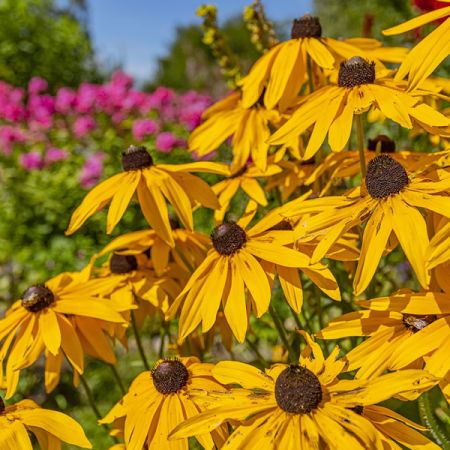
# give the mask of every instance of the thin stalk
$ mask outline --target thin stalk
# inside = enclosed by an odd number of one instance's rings
[[[135,312],[131,311],[131,322],[136,342],[141,359],[146,370],[149,371],[150,367],[146,358],[143,347],[137,327],[135,319],[134,313]]]
[[[359,155],[360,165],[362,177],[366,177],[366,166],[364,146],[364,130],[363,126],[362,115],[357,113],[356,118],[357,143]]]
[[[269,308],[269,313],[271,316],[273,320],[275,326],[281,339],[282,340],[284,345],[288,351],[289,358],[291,362],[295,362],[295,352],[294,352],[292,347],[289,342],[286,332],[280,319],[275,311],[271,305]]]
[[[429,428],[429,432],[437,444],[444,450],[450,450],[450,442],[449,438],[446,434],[440,427],[434,416],[431,403],[430,398],[429,392],[424,392],[418,400],[420,417],[423,424],[424,425]]]
[[[163,330],[163,331],[164,332],[160,333],[161,341],[160,339],[159,355],[159,359],[162,359],[164,355],[164,350],[165,338],[167,333],[167,329],[164,325]]]
[[[307,71],[308,77],[309,93],[311,93],[315,90],[313,77],[313,73],[311,57],[308,54],[307,56]]]
[[[126,393],[126,390],[122,380],[116,368],[113,364],[108,364],[108,365],[110,368],[113,375],[122,394],[123,395],[127,394]]]
[[[94,413],[98,420],[99,420],[103,417],[102,416],[95,403],[94,397],[92,392],[83,374],[80,374],[80,379],[81,383],[83,386],[87,396],[88,400],[89,403]]]

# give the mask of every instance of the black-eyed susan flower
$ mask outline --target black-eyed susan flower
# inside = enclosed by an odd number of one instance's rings
[[[427,258],[428,262],[427,265],[429,269],[433,269],[449,261],[450,261],[450,221],[441,219],[440,223],[437,229],[436,228],[436,233],[431,240],[429,248],[427,250]]]
[[[308,78],[308,58],[321,69],[333,69],[337,63],[358,54],[368,58],[369,56],[364,50],[348,42],[322,37],[322,29],[319,18],[306,14],[304,16],[293,21],[291,32],[291,39],[274,46],[255,63],[246,77],[242,79],[240,83],[243,91],[242,102],[245,107],[250,107],[260,98],[265,90],[264,103],[267,109],[277,108],[282,111],[286,110],[297,97],[302,87]],[[383,52],[375,53],[369,53],[374,57],[383,55]],[[319,75],[316,70],[312,70],[310,74]]]
[[[280,173],[282,169],[277,164],[268,164],[265,171],[261,171],[255,164],[250,164],[245,166],[233,173],[227,178],[212,186],[213,191],[218,197],[220,205],[219,209],[215,210],[214,215],[216,222],[222,222],[224,218],[225,214],[229,207],[231,201],[240,188],[248,195],[247,196],[261,206],[266,206],[268,204],[264,190],[259,183],[257,178],[264,178],[272,176],[277,173]]]
[[[97,256],[100,257],[111,252],[136,255],[144,253],[149,254],[153,268],[158,276],[166,272],[171,263],[175,263],[179,268],[188,273],[192,272],[203,261],[210,246],[210,242],[209,237],[199,232],[183,229],[175,218],[170,218],[170,222],[174,247],[169,246],[165,241],[158,236],[155,231],[150,229],[127,233],[120,236],[115,239],[102,249]]]
[[[352,130],[353,116],[361,114],[372,108],[379,109],[388,118],[398,123],[405,128],[411,129],[414,124],[426,126],[439,134],[439,127],[447,127],[450,123],[450,119],[421,101],[419,97],[414,96],[404,91],[402,87],[389,78],[383,78],[382,73],[376,74],[375,64],[359,56],[354,56],[340,64],[337,85],[331,84],[320,89],[306,96],[288,121],[271,136],[269,143],[273,145],[282,144],[305,131],[314,125],[309,141],[302,158],[308,159],[314,156],[323,143],[328,133],[328,143],[333,151],[341,151],[348,141]]]
[[[41,408],[33,400],[22,400],[17,403],[6,406],[0,397],[0,448],[3,450],[32,450],[33,446],[29,434],[30,433],[34,435],[41,450],[56,450],[61,448],[61,442],[63,442],[83,448],[93,448],[81,427],[74,419],[60,412]]]
[[[380,434],[371,421],[351,409],[356,406],[369,406],[399,393],[413,391],[422,391],[434,385],[437,381],[424,371],[410,370],[389,374],[370,380],[341,380],[337,379],[345,363],[336,359],[340,349],[336,347],[329,357],[325,359],[321,348],[305,333],[309,345],[303,351],[297,365],[276,364],[264,372],[247,364],[233,361],[219,362],[213,370],[213,376],[223,384],[243,386],[224,393],[209,393],[210,400],[208,410],[178,426],[171,434],[172,439],[209,432],[226,421],[236,424],[234,430],[223,447],[239,450],[251,448],[300,450],[326,448],[336,449],[347,448],[355,449],[382,448]]]
[[[239,342],[243,342],[248,326],[248,315],[252,309],[258,318],[268,310],[271,297],[271,284],[274,274],[275,266],[281,283],[288,292],[297,312],[301,306],[301,285],[298,276],[297,269],[304,271],[321,289],[338,296],[338,288],[334,278],[324,265],[310,265],[310,257],[288,246],[293,244],[292,230],[269,230],[255,226],[247,230],[246,226],[254,215],[249,212],[237,222],[226,222],[215,227],[211,235],[213,248],[209,251],[205,260],[192,275],[182,292],[169,309],[167,317],[172,318],[180,307],[179,336],[181,341],[201,323],[203,332],[207,331],[214,325],[218,311],[222,307],[227,321],[234,335]],[[289,268],[295,269],[292,273]]]
[[[401,164],[385,153],[376,157],[369,163],[363,186],[353,189],[345,195],[325,197],[308,200],[292,207],[291,214],[299,213],[312,214],[301,220],[296,228],[297,236],[306,236],[319,238],[319,242],[311,259],[312,263],[319,261],[338,237],[358,225],[367,222],[363,232],[361,254],[353,283],[355,295],[362,293],[369,283],[387,246],[392,233],[394,233],[413,268],[421,285],[426,288],[429,283],[430,275],[425,263],[425,256],[429,242],[428,234],[425,220],[418,208],[433,211],[448,217],[450,213],[450,197],[438,194],[450,189],[450,178],[445,178],[439,181],[430,181],[419,176],[411,179]]]
[[[167,359],[158,361],[154,369],[140,374],[132,383],[128,392],[99,423],[116,423],[121,429],[127,450],[158,449],[179,450],[188,448],[187,439],[177,442],[168,440],[169,433],[178,425],[185,420],[198,414],[205,409],[204,402],[190,397],[191,391],[206,389],[219,392],[225,390],[221,384],[215,380],[211,373],[213,365],[202,363],[195,357],[183,358],[176,359]],[[214,448],[214,444],[219,447],[226,439],[227,434],[224,427],[220,427],[210,433],[200,433],[195,436],[199,443],[206,449]]]
[[[216,103],[203,113],[204,122],[191,133],[188,143],[190,151],[194,151],[200,156],[208,154],[218,148],[223,142],[232,137],[232,144],[233,158],[231,170],[235,172],[244,167],[250,156],[254,163],[260,170],[265,171],[267,164],[267,156],[269,149],[267,142],[270,136],[270,125],[276,126],[280,120],[280,115],[275,111],[267,110],[258,98],[250,105],[245,107],[241,104],[241,92],[235,92]]]
[[[380,440],[384,449],[399,449],[398,444],[402,445],[407,448],[414,449],[418,448],[426,450],[437,450],[441,448],[418,431],[426,432],[428,429],[412,421],[389,409],[378,405],[368,405],[366,406],[357,406],[352,408],[353,411],[361,415],[372,423],[379,433]]]
[[[64,273],[49,280],[44,284],[30,286],[24,293],[21,300],[14,303],[0,322],[0,340],[2,344],[0,351],[0,379],[3,379],[3,366],[6,359],[6,398],[10,398],[16,390],[21,370],[32,365],[45,352],[45,384],[47,392],[53,390],[58,383],[64,355],[73,368],[74,374],[82,374],[84,369],[84,353],[80,338],[80,334],[95,346],[96,340],[102,331],[97,322],[86,323],[81,332],[74,322],[74,316],[99,320],[125,326],[126,322],[113,304],[97,296],[102,287],[102,280],[84,281],[84,275]],[[98,341],[100,346],[104,341]]]
[[[109,235],[122,217],[135,192],[136,192],[144,216],[156,233],[170,245],[174,245],[169,219],[166,198],[170,203],[183,224],[188,230],[193,230],[192,205],[199,203],[214,210],[219,207],[218,201],[208,184],[199,178],[192,175],[191,172],[203,172],[227,175],[228,169],[227,165],[210,162],[197,162],[177,165],[161,164],[154,164],[153,160],[145,147],[130,146],[122,156],[122,162],[123,172],[112,177],[100,183],[89,192],[72,215],[66,234],[70,235],[79,229],[88,218],[111,202],[108,212],[106,230]]]
[[[408,76],[409,90],[417,88],[438,66],[450,53],[450,40],[448,37],[450,33],[450,17],[449,17],[410,51],[401,65],[396,75],[396,79],[402,79]],[[448,6],[425,14],[383,31],[384,34],[389,36],[406,32],[422,26],[433,21],[450,16],[450,6]],[[441,0],[445,2],[449,0]]]
[[[419,367],[423,367],[423,357],[426,361],[425,370],[442,379],[441,387],[444,391],[450,381],[443,379],[450,369],[450,360],[445,356],[450,350],[450,299],[448,293],[430,292],[417,293],[401,291],[391,296],[378,298],[360,303],[366,310],[349,313],[334,320],[317,335],[322,338],[334,339],[352,336],[370,336],[367,340],[350,351],[346,356],[348,363],[348,370],[358,369],[357,377],[368,378],[382,373],[386,370],[395,370],[404,368],[414,363]]]

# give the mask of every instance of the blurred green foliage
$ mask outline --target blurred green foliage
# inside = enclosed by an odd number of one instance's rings
[[[98,79],[98,73],[95,65],[93,51],[89,36],[83,24],[67,9],[58,8],[54,0],[0,0],[0,79],[19,86],[26,86],[29,80],[34,76],[39,76],[47,80],[51,90],[60,86],[76,86],[83,81]]]

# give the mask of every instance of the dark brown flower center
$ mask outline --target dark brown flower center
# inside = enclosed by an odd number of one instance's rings
[[[395,141],[391,140],[388,136],[384,135],[378,135],[373,139],[369,139],[368,142],[368,150],[371,151],[376,151],[379,146],[380,148],[381,153],[394,153],[396,148],[396,146]]]
[[[189,372],[182,362],[178,360],[163,360],[152,372],[152,377],[155,388],[162,394],[168,394],[175,393],[185,386],[189,379]]]
[[[275,385],[275,396],[278,406],[285,411],[289,413],[293,413],[297,414],[308,413],[317,408],[322,400],[322,388],[319,380],[316,375],[307,368],[297,365],[291,365],[278,376]]]
[[[341,63],[338,76],[338,86],[349,88],[360,85],[373,83],[375,79],[375,63],[367,61],[361,57],[355,56]]]
[[[322,34],[322,30],[320,22],[318,17],[314,17],[306,13],[304,16],[298,19],[294,19],[291,31],[291,38],[294,39],[309,37],[320,38]]]
[[[144,146],[137,146],[131,145],[124,154],[122,152],[122,166],[124,171],[128,171],[142,169],[153,165],[153,159]]]
[[[276,230],[293,230],[292,224],[286,219],[283,219],[277,224],[270,228],[269,231]]]
[[[22,306],[27,310],[34,313],[41,311],[49,306],[54,303],[55,299],[53,292],[44,285],[33,285],[26,290],[22,296]]]
[[[111,258],[109,263],[110,271],[116,274],[122,274],[131,272],[138,269],[138,265],[135,256],[131,255],[126,255],[118,254],[114,253]]]
[[[368,193],[370,194],[372,198],[386,198],[393,194],[399,193],[409,182],[408,176],[406,171],[402,165],[386,154],[381,154],[368,163],[365,182]]]
[[[419,315],[403,314],[403,323],[406,328],[414,333],[415,333],[423,329],[438,319],[436,315]]]
[[[212,244],[218,253],[222,255],[232,255],[243,247],[247,239],[246,233],[240,226],[233,222],[225,222],[214,229],[211,235]]]

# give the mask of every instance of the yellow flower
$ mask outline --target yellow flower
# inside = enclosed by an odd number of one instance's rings
[[[441,265],[449,261],[450,261],[450,221],[446,220],[441,220],[439,225],[436,230],[436,232],[432,239],[431,239],[429,247],[427,251],[427,259],[428,261],[427,266],[430,270],[436,268]]]
[[[424,371],[408,370],[386,375],[370,380],[340,380],[336,377],[341,373],[344,363],[336,359],[339,352],[337,346],[326,360],[320,347],[303,331],[309,345],[303,350],[297,365],[276,364],[264,372],[245,363],[230,361],[218,363],[213,370],[213,376],[223,384],[239,385],[243,388],[234,388],[225,393],[208,393],[209,401],[208,410],[186,421],[172,431],[171,438],[175,439],[199,433],[209,432],[222,423],[229,421],[237,426],[223,447],[239,450],[258,448],[266,450],[277,449],[302,450],[325,448],[338,449],[354,449],[383,448],[381,443],[382,437],[371,421],[350,409],[359,406],[367,406],[387,399],[399,393],[413,391],[421,391],[434,385],[437,381]]]
[[[350,137],[354,114],[361,114],[372,107],[380,110],[386,117],[398,123],[405,128],[411,129],[415,123],[419,125],[423,124],[439,133],[438,127],[445,127],[450,125],[450,119],[424,103],[419,98],[405,92],[393,80],[376,76],[374,64],[358,56],[354,56],[340,65],[337,85],[329,85],[304,97],[300,105],[289,120],[270,138],[269,143],[273,145],[285,143],[314,125],[312,133],[302,158],[308,159],[314,156],[323,143],[327,134],[330,147],[334,151],[342,151]]]
[[[388,153],[390,157],[402,164],[409,174],[411,174],[423,172],[430,167],[439,167],[449,152],[445,151],[432,153],[428,152],[421,152],[404,150],[396,151],[395,142],[390,139],[385,135],[378,135],[373,139],[369,139],[365,155],[366,161],[370,161],[376,157],[379,153]],[[313,183],[326,173],[326,182],[320,193],[321,196],[329,191],[333,184],[338,182],[341,178],[354,177],[360,173],[360,160],[358,151],[344,151],[346,152],[331,153],[316,167],[314,171],[304,182],[305,186]]]
[[[293,244],[293,233],[289,230],[269,230],[265,227],[255,226],[247,230],[244,229],[253,217],[254,209],[241,218],[237,223],[225,222],[214,229],[211,235],[213,247],[208,253],[205,260],[192,275],[182,292],[169,309],[166,317],[172,318],[181,306],[179,325],[179,336],[181,341],[202,322],[202,332],[207,332],[215,323],[217,314],[221,306],[227,321],[234,335],[239,342],[244,342],[248,324],[248,313],[252,309],[258,317],[268,311],[271,297],[271,284],[276,270],[284,291],[288,293],[288,299],[297,311],[301,308],[302,298],[302,289],[297,269],[304,271],[319,287],[334,298],[339,298],[338,286],[331,272],[321,264],[310,265],[310,257],[286,246]]]
[[[224,218],[225,214],[229,207],[231,201],[240,188],[253,200],[261,206],[267,206],[268,203],[263,189],[256,178],[263,178],[271,176],[282,171],[278,165],[270,164],[267,166],[265,171],[261,171],[255,164],[244,165],[240,170],[233,173],[226,179],[219,182],[212,187],[213,191],[219,197],[220,208],[215,211],[214,216],[216,222],[222,222]]]
[[[52,391],[58,383],[64,355],[74,369],[74,377],[84,372],[84,357],[81,339],[91,342],[93,346],[110,346],[108,340],[102,335],[102,331],[97,322],[74,322],[74,319],[99,319],[106,322],[126,324],[118,311],[106,300],[96,296],[101,289],[101,281],[95,280],[84,282],[83,275],[64,273],[49,280],[45,284],[30,286],[24,293],[21,300],[14,303],[0,322],[0,340],[2,344],[0,352],[0,380],[3,380],[3,364],[6,358],[6,398],[10,398],[16,391],[21,369],[32,365],[45,352],[46,361],[45,368],[45,384],[47,393]]]
[[[450,299],[448,293],[430,292],[417,293],[406,291],[400,291],[392,296],[377,298],[369,301],[359,302],[366,310],[346,314],[334,320],[317,335],[321,338],[334,339],[355,336],[371,336],[367,340],[349,352],[346,356],[348,363],[348,370],[358,369],[357,378],[368,378],[382,373],[386,370],[397,370],[413,364],[417,367],[423,367],[423,357],[426,361],[425,369],[441,380],[441,387],[449,399],[450,381],[444,378],[450,370],[450,359],[446,356],[450,350]]]
[[[61,448],[61,442],[65,442],[83,448],[92,448],[92,446],[86,437],[82,428],[74,419],[60,412],[50,410],[41,408],[33,400],[22,400],[15,404],[6,406],[0,397],[0,450],[32,450],[33,446],[28,433],[34,434],[41,450],[55,450]]]
[[[232,146],[233,154],[232,171],[237,171],[245,165],[250,156],[260,170],[265,171],[267,163],[267,155],[269,148],[267,141],[270,136],[270,126],[278,123],[280,119],[279,114],[275,111],[268,111],[257,98],[249,107],[244,107],[241,102],[241,96],[240,92],[235,92],[216,103],[203,113],[204,122],[191,133],[188,143],[190,151],[194,151],[200,156],[210,153],[216,149],[227,139],[232,136]]]
[[[242,102],[244,107],[251,107],[261,96],[265,90],[264,103],[267,109],[277,108],[281,111],[285,111],[297,97],[308,76],[307,67],[309,58],[322,69],[333,69],[336,63],[353,56],[359,54],[367,58],[385,55],[383,51],[375,52],[373,43],[358,41],[359,47],[353,45],[349,42],[322,37],[322,30],[319,18],[307,14],[299,19],[294,20],[291,32],[291,39],[274,46],[255,63],[248,74],[240,83],[243,91]],[[371,50],[367,53],[360,47],[364,46]],[[393,55],[387,58],[392,59]]]
[[[154,370],[141,373],[132,383],[128,392],[99,423],[115,423],[122,428],[127,450],[141,450],[145,447],[151,449],[171,450],[188,449],[187,439],[180,442],[168,441],[168,435],[172,429],[185,420],[196,415],[205,409],[202,399],[191,399],[190,394],[194,390],[206,389],[219,392],[225,390],[211,375],[212,364],[201,363],[196,357],[180,358],[179,359],[159,360]],[[201,445],[206,449],[213,448],[215,444],[219,447],[226,439],[227,435],[224,427],[220,427],[210,433],[202,433],[195,436]]]
[[[450,217],[450,197],[437,194],[450,188],[450,177],[439,181],[431,181],[418,176],[411,179],[402,165],[385,153],[374,158],[369,164],[363,186],[352,190],[344,196],[332,196],[309,200],[294,206],[290,213],[295,214],[313,214],[304,218],[296,228],[297,236],[305,236],[321,238],[311,259],[313,264],[323,258],[332,244],[347,231],[367,221],[363,233],[361,254],[353,284],[355,295],[362,293],[371,280],[385,249],[393,245],[389,241],[393,232],[413,268],[421,285],[426,288],[429,284],[430,276],[425,264],[426,260],[425,256],[429,241],[425,220],[418,208],[422,208]]]
[[[450,39],[448,39],[450,32],[450,16],[446,20],[410,51],[396,74],[396,79],[404,79],[408,74],[409,90],[412,90],[419,86],[437,67],[450,53]],[[421,15],[404,23],[383,31],[387,36],[403,33],[422,26],[426,24],[450,15],[450,6]],[[449,0],[440,0],[444,2],[449,2]]]
[[[122,217],[136,190],[142,212],[150,225],[160,237],[170,245],[174,245],[165,198],[170,202],[184,226],[189,230],[193,230],[192,205],[197,202],[211,209],[215,209],[219,207],[217,199],[206,182],[194,176],[189,172],[204,172],[228,175],[228,167],[223,164],[208,162],[198,162],[174,165],[160,164],[154,164],[152,158],[145,147],[130,146],[122,156],[122,164],[124,171],[100,183],[89,192],[72,215],[66,234],[69,235],[78,230],[87,219],[110,202],[107,219],[107,231],[109,235]]]

